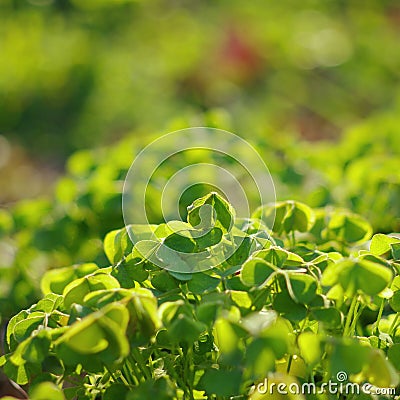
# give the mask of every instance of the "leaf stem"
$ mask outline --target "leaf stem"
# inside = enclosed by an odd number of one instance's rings
[[[395,317],[394,318],[389,330],[389,335],[392,335],[394,332],[396,328],[396,325],[398,321],[400,314],[400,313],[397,313]]]
[[[108,367],[106,364],[103,364],[105,368],[110,375],[114,382],[116,383],[118,380],[113,373]]]
[[[137,348],[132,348],[132,353],[133,357],[137,363],[138,366],[144,375],[146,379],[151,379],[151,374],[140,352]]]
[[[382,300],[381,303],[378,314],[377,319],[374,325],[374,335],[380,336],[379,335],[380,331],[379,328],[379,324],[381,320],[383,312],[384,307],[384,303],[385,303],[383,299],[380,300]]]
[[[363,305],[359,308],[360,303],[358,301],[357,306],[355,312],[355,317],[354,317],[350,327],[350,333],[352,333],[356,330],[356,326],[359,318],[361,315],[365,307],[365,305]]]
[[[346,319],[345,327],[344,328],[343,335],[344,337],[349,335],[350,328],[354,313],[358,301],[358,297],[359,296],[355,295],[352,300]]]
[[[143,376],[143,372],[139,369],[135,360],[131,355],[128,356],[129,363],[131,367],[133,373],[136,377],[138,381],[145,381],[145,376]]]
[[[122,371],[120,372],[124,372],[128,381],[130,385],[135,386],[139,385],[139,381],[135,375],[131,373],[131,372],[126,362],[125,362],[123,366],[122,367]]]
[[[295,233],[294,228],[291,233],[292,247],[294,248],[296,245]]]
[[[293,356],[294,355],[290,354],[288,360],[287,368],[286,373],[289,374],[290,374],[291,365],[292,365]]]
[[[133,386],[129,383],[128,378],[124,378],[126,377],[124,376],[122,371],[120,371],[120,375],[119,376],[121,380],[124,384],[125,386],[129,387]]]

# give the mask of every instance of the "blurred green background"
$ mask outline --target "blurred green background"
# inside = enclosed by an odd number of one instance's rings
[[[400,4],[394,0],[343,1],[339,0],[224,1],[148,0],[1,0],[0,5],[0,165],[2,172],[0,201],[4,203],[48,191],[49,185],[63,169],[67,156],[76,150],[111,143],[129,134],[139,136],[170,130],[177,120],[186,120],[186,125],[215,124],[251,139],[295,134],[308,140],[337,139],[346,128],[374,114],[399,107],[398,82],[400,71]]]
[[[135,154],[147,143],[158,135],[188,126],[210,126],[229,130],[242,136],[257,146],[271,171],[276,185],[278,199],[299,199],[314,207],[332,205],[348,208],[369,218],[376,232],[400,231],[400,45],[400,2],[393,0],[279,0],[230,1],[148,0],[0,0],[0,282],[0,311],[5,319],[40,296],[39,280],[45,270],[93,260],[101,266],[106,265],[101,241],[108,230],[122,227],[121,204],[122,182]],[[150,212],[156,221],[160,216],[153,206],[160,195],[157,187],[150,187]],[[174,165],[175,169],[185,166],[188,160],[182,159]]]

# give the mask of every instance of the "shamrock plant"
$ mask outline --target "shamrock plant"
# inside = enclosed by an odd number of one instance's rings
[[[8,351],[0,360],[6,374],[21,385],[28,385],[32,399],[41,399],[51,392],[54,399],[182,399],[279,398],[259,392],[257,388],[267,377],[269,383],[312,383],[319,387],[331,380],[338,382],[342,371],[350,382],[361,385],[366,382],[378,387],[398,390],[400,366],[400,239],[394,235],[372,234],[372,227],[362,217],[341,209],[313,209],[299,202],[287,201],[262,206],[248,219],[236,218],[232,206],[218,194],[211,193],[189,205],[187,222],[175,221],[158,225],[131,225],[108,233],[103,242],[110,266],[101,268],[92,262],[49,271],[43,275],[41,286],[44,297],[36,304],[14,316],[7,325],[6,342]],[[331,394],[320,391],[313,398],[330,399]],[[350,399],[349,395],[339,392],[335,398]],[[302,393],[290,398],[303,399]],[[363,398],[372,398],[368,393]]]

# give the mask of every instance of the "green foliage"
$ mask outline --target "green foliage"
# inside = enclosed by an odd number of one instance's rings
[[[0,210],[0,310],[2,327],[7,324],[5,352],[0,361],[6,374],[30,388],[30,398],[135,399],[169,399],[244,396],[269,373],[272,382],[324,382],[341,369],[354,374],[349,379],[381,385],[397,384],[400,335],[400,235],[399,205],[400,201],[400,144],[397,85],[398,55],[398,6],[392,1],[370,0],[361,7],[355,2],[292,1],[239,3],[211,2],[180,2],[175,10],[163,2],[90,0],[32,1],[4,0],[0,6],[1,25],[0,100],[0,124],[3,132],[33,153],[58,164],[76,149],[108,144],[104,147],[72,153],[66,164],[66,171],[49,197],[21,201]],[[204,183],[190,188],[178,199],[180,215],[189,222],[165,224],[155,205],[161,197],[160,183],[194,161],[217,164],[226,159],[222,154],[176,155],[149,185],[146,203],[150,224],[123,226],[120,204],[122,182],[135,154],[152,139],[152,133],[185,128],[194,124],[229,129],[250,138],[270,168],[281,202],[262,206],[246,221],[236,219],[233,207]],[[19,181],[10,172],[23,173],[12,153],[12,168],[3,170],[2,192],[12,191]],[[259,205],[255,190],[247,191],[251,210]],[[135,129],[128,137],[109,144],[134,125]],[[300,136],[312,135],[313,139],[336,138],[311,143]],[[255,392],[249,398],[264,398]],[[0,161],[7,159],[7,147]]]
[[[82,151],[73,154],[67,162],[65,175],[58,183],[54,194],[48,198],[18,202],[8,211],[2,210],[0,217],[0,249],[4,255],[2,263],[2,290],[0,294],[0,310],[5,319],[9,318],[18,310],[38,300],[40,295],[40,279],[47,271],[90,260],[101,268],[122,259],[121,254],[129,256],[122,261],[131,267],[119,273],[120,278],[135,279],[140,282],[147,278],[143,265],[136,265],[130,251],[134,241],[151,240],[154,230],[167,231],[173,236],[167,240],[167,245],[190,250],[194,245],[199,253],[210,245],[219,242],[229,225],[232,210],[228,207],[224,217],[224,199],[221,200],[220,216],[209,214],[210,222],[217,225],[211,229],[197,230],[190,224],[186,224],[187,233],[177,236],[165,225],[157,226],[164,219],[155,205],[162,197],[157,181],[150,181],[146,203],[150,225],[128,227],[129,238],[124,230],[116,237],[118,227],[122,226],[121,199],[122,182],[132,161],[132,153],[138,153],[147,140],[135,134],[108,147]],[[256,225],[261,224],[258,242],[269,240],[271,230],[279,236],[279,229],[285,234],[293,227],[328,252],[345,251],[350,245],[361,244],[376,232],[399,232],[398,206],[400,202],[398,177],[393,171],[398,170],[398,146],[397,120],[383,115],[344,133],[342,139],[335,144],[320,142],[311,145],[307,142],[282,138],[283,141],[252,138],[256,147],[261,150],[274,179],[280,198],[306,199],[313,209],[295,201],[282,201],[275,205],[266,205],[254,212],[254,219],[248,222],[236,221],[237,227],[242,230],[244,222],[248,227],[248,232],[258,229]],[[221,155],[205,153],[199,155],[188,153],[174,157],[165,167],[158,178],[166,181],[177,171],[192,163],[201,162],[216,164],[230,161]],[[212,203],[213,196],[209,194],[206,185],[200,184],[187,190],[181,200],[186,205],[203,195],[199,202]],[[236,237],[238,247],[228,262],[233,266],[242,264],[250,251],[248,238]],[[203,209],[206,224],[208,203],[193,209],[193,225]],[[247,193],[251,209],[259,205],[256,193],[249,189]],[[373,145],[368,141],[377,131],[381,139]],[[391,162],[382,164],[382,154],[391,154]],[[297,172],[294,180],[287,178],[288,170]],[[337,208],[335,204],[346,205],[354,212]],[[106,252],[102,250],[102,241],[107,233]],[[180,212],[184,219],[187,215],[187,210],[181,206]],[[176,244],[176,237],[186,243]],[[269,225],[275,215],[275,225]],[[359,217],[356,212],[368,218]]]
[[[375,235],[368,250],[369,225],[360,217],[342,210],[327,210],[322,223],[313,218],[321,212],[298,202],[285,202],[257,211],[253,216],[252,225],[257,222],[269,239],[260,241],[259,231],[252,231],[247,224],[238,225],[233,208],[215,192],[195,201],[189,208],[188,223],[175,223],[145,226],[133,225],[109,233],[104,239],[104,248],[111,266],[100,268],[95,264],[82,264],[47,273],[42,277],[43,299],[14,316],[8,324],[6,335],[8,350],[0,359],[4,372],[18,383],[31,385],[32,398],[42,399],[46,391],[54,393],[54,398],[114,398],[137,399],[153,397],[166,399],[244,396],[258,397],[252,389],[267,376],[289,382],[294,379],[322,383],[334,378],[343,370],[354,383],[369,382],[377,386],[391,387],[399,384],[398,346],[400,281],[396,252],[392,249],[397,239],[383,235]],[[184,248],[183,254],[198,254],[196,231],[218,228],[221,233],[217,240],[203,242],[202,250],[212,252],[222,241],[226,249],[237,249],[236,233],[247,239],[235,261],[230,257],[201,272],[184,273],[171,271],[153,262],[161,242],[167,242],[169,250]],[[270,209],[275,211],[278,219],[271,231],[267,227]],[[367,322],[367,315],[373,315],[375,323]],[[195,245],[186,246],[186,238]],[[129,240],[128,231],[132,233],[133,243]]]

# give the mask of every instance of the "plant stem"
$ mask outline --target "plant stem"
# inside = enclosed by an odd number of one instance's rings
[[[129,363],[131,367],[133,373],[133,377],[134,375],[138,381],[145,381],[146,378],[143,376],[143,372],[139,369],[136,362],[130,354],[128,357]]]
[[[384,306],[384,301],[382,298],[381,306],[380,306],[376,322],[375,321],[374,333],[374,335],[376,331],[379,336],[379,324],[382,317]]]
[[[123,367],[121,372],[125,372],[126,378],[130,384],[131,385],[135,386],[139,385],[139,381],[135,375],[131,373],[130,369],[128,367],[127,363],[124,363]]]
[[[185,373],[186,377],[185,381],[187,382],[189,392],[190,400],[194,400],[193,395],[193,384],[194,376],[193,372],[191,368],[192,362],[192,347],[189,347],[186,355],[185,364]]]
[[[290,374],[290,371],[293,358],[293,355],[290,355],[288,360],[287,371],[286,369],[287,374]]]
[[[352,300],[346,319],[345,327],[344,328],[343,335],[344,337],[349,335],[349,332],[354,313],[358,301],[357,297],[359,296],[355,295]]]
[[[166,370],[171,377],[174,378],[179,388],[179,385],[184,392],[185,392],[185,388],[186,386],[185,382],[183,382],[181,378],[177,373],[174,368],[174,366],[171,367],[170,363],[167,363],[166,366]],[[163,358],[163,356],[158,353],[160,352],[156,351],[157,356],[161,358]]]
[[[104,364],[104,366],[107,371],[110,375],[114,382],[117,382],[118,380],[114,375],[112,371]]]
[[[119,376],[121,380],[124,384],[125,386],[130,387],[131,385],[128,380],[129,379],[124,377],[126,376],[124,376],[122,371],[120,371],[120,376]]]
[[[132,348],[132,354],[139,368],[142,372],[144,375],[146,379],[151,379],[151,374],[146,364],[145,363],[141,353],[140,352],[137,348]]]
[[[397,322],[399,318],[400,314],[400,313],[397,313],[390,327],[389,331],[389,335],[390,335],[395,332]]]
[[[360,303],[358,301],[357,306],[355,312],[355,317],[354,317],[350,327],[350,333],[352,334],[355,332],[357,323],[359,318],[361,315],[365,307],[365,305],[363,305],[359,308]]]

